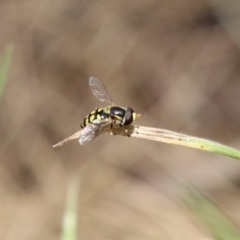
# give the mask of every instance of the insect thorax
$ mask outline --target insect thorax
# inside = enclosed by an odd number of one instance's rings
[[[108,119],[109,119],[110,113],[110,108],[112,107],[108,106],[110,107],[101,108],[97,108],[90,113],[90,114],[85,117],[80,126],[82,127],[80,128],[83,128],[90,123],[93,123],[95,119],[96,120],[102,121]]]
[[[111,118],[115,123],[126,126],[131,124],[135,121],[136,117],[136,115],[132,108],[127,107],[113,106],[112,106],[110,110],[110,114]]]

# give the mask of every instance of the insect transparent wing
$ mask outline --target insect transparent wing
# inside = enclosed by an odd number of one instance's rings
[[[73,140],[77,138],[79,138],[79,137],[81,134],[82,130],[79,131],[67,138],[66,138],[60,142],[56,143],[58,144],[53,145],[54,148],[57,147],[61,146],[69,141]]]
[[[100,124],[88,124],[82,131],[79,138],[79,143],[82,145],[94,139],[97,135],[97,133],[100,127]]]
[[[110,103],[112,105],[114,105],[114,103],[111,97],[108,93],[102,82],[96,78],[92,76],[89,79],[89,85],[92,92],[95,97],[99,100],[103,102],[106,101]]]

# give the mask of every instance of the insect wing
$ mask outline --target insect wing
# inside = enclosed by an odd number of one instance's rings
[[[106,101],[110,103],[112,105],[114,105],[114,103],[111,97],[108,93],[105,87],[101,81],[94,77],[92,75],[89,79],[89,85],[92,92],[95,97],[99,100],[103,102]]]
[[[79,138],[79,143],[82,145],[94,139],[97,135],[97,133],[100,127],[100,124],[88,124],[82,131]]]
[[[80,131],[79,131],[69,137],[65,139],[60,142],[56,143],[58,144],[53,145],[54,148],[57,147],[61,146],[69,141],[73,140],[77,138],[79,138],[79,137],[81,134],[82,130]]]

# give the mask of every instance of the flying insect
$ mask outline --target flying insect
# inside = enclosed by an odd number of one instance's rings
[[[111,105],[103,108],[97,108],[84,118],[84,119],[80,125],[83,129],[80,135],[79,140],[80,144],[82,145],[87,142],[92,140],[96,135],[97,131],[99,130],[100,126],[105,126],[109,125],[117,124],[121,127],[123,126],[127,126],[133,123],[136,119],[136,118],[140,117],[140,114],[136,114],[132,108],[128,107],[122,107],[115,104],[110,95],[101,81],[96,78],[92,76],[89,79],[89,85],[91,90],[93,94],[99,101],[103,102],[107,102]]]
[[[93,94],[99,101],[104,102],[108,102],[110,105],[103,108],[97,108],[94,110],[84,118],[80,125],[82,130],[69,137],[58,143],[53,146],[54,147],[60,146],[72,139],[79,137],[79,143],[82,145],[94,139],[98,135],[99,131],[102,127],[110,126],[111,130],[113,125],[119,125],[119,127],[127,126],[132,124],[135,120],[141,116],[140,114],[136,114],[132,108],[128,107],[122,107],[115,104],[110,95],[101,81],[96,78],[92,76],[89,79],[89,85],[91,90]],[[113,135],[115,133],[112,131]]]

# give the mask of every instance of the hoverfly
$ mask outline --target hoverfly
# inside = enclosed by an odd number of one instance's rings
[[[87,142],[92,140],[95,138],[96,134],[99,130],[100,126],[105,126],[109,124],[112,126],[114,124],[119,124],[119,126],[126,126],[132,124],[135,120],[135,119],[141,115],[135,113],[133,109],[128,107],[121,107],[116,105],[107,91],[105,87],[101,81],[93,76],[89,78],[89,85],[92,92],[95,97],[99,100],[103,102],[107,102],[112,105],[102,108],[97,108],[84,118],[81,124],[82,131],[79,138],[79,143],[82,145]]]
[[[103,108],[97,108],[84,118],[80,125],[82,130],[69,137],[53,146],[53,147],[60,146],[68,141],[77,138],[79,135],[79,143],[82,145],[94,139],[97,135],[100,129],[103,127],[110,125],[110,129],[115,124],[119,125],[119,127],[127,126],[133,123],[137,118],[141,116],[140,114],[136,114],[133,109],[129,107],[125,107],[117,106],[112,99],[110,95],[101,81],[96,78],[92,76],[89,79],[89,85],[92,92],[95,97],[102,102],[107,102],[111,105]]]

